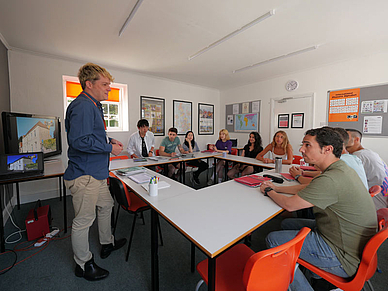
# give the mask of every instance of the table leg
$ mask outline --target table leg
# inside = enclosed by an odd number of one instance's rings
[[[186,169],[184,160],[183,162],[182,160],[180,169],[181,171],[181,180],[184,185],[185,183],[185,175]]]
[[[20,210],[20,197],[19,184],[20,183],[16,182],[17,197],[17,205],[18,205],[17,209]]]
[[[63,200],[64,222],[64,233],[67,233],[67,209],[66,192],[66,188],[65,186],[63,177],[62,176],[62,181],[60,181],[60,185],[62,185],[63,193]],[[61,180],[61,177],[60,178]]]
[[[191,272],[194,273],[195,271],[195,244],[193,243],[191,243]]]
[[[213,180],[214,184],[217,184],[218,183],[217,170],[216,172],[217,164],[217,160],[214,156],[214,182]]]
[[[61,176],[57,177],[59,178],[59,183],[60,197],[60,202],[62,199],[62,185]]]
[[[5,251],[5,243],[4,230],[3,213],[2,212],[3,200],[2,198],[4,193],[5,196],[5,187],[6,186],[2,185],[2,193],[0,193],[0,207],[1,211],[0,216],[0,238],[1,240],[0,245],[1,243],[0,253],[6,252]],[[6,207],[5,204],[4,207]]]
[[[159,289],[159,275],[158,254],[158,238],[157,227],[158,213],[153,209],[151,209],[151,268],[152,284],[151,286],[153,291],[158,291]]]
[[[211,291],[215,291],[216,271],[216,259],[214,258],[209,258],[208,261],[208,290]]]

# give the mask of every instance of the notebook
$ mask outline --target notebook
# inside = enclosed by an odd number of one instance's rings
[[[131,167],[117,170],[117,174],[122,175],[132,175],[141,173],[145,172],[145,168],[143,167],[139,167],[135,166],[137,167]]]
[[[128,178],[134,181],[139,184],[148,183],[150,182],[150,180],[152,177],[146,173],[138,173],[140,174],[129,175]]]
[[[44,167],[43,152],[31,152],[29,153],[5,154],[0,154],[0,180],[3,181],[33,177],[38,177],[44,175]]]
[[[248,186],[251,187],[258,187],[265,181],[269,181],[272,179],[265,177],[263,177],[255,175],[248,175],[250,176],[245,176],[233,179],[235,181]]]

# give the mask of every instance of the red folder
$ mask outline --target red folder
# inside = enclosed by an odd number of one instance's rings
[[[250,176],[245,176],[233,179],[235,181],[248,186],[251,187],[258,187],[265,181],[269,181],[272,179],[265,177],[263,177],[255,175],[248,175]]]

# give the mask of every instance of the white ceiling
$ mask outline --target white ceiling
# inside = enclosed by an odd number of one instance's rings
[[[103,65],[223,90],[331,63],[388,51],[388,0],[367,1],[363,0],[145,0],[120,38],[119,31],[135,4],[137,0],[0,0],[0,33],[11,49],[20,49],[77,60],[94,62]],[[232,38],[190,61],[188,57],[237,29],[275,8],[275,15]],[[233,74],[234,70],[314,45],[320,45],[317,50],[267,64],[242,72]]]

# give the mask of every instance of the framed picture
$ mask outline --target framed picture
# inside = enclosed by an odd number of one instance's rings
[[[198,106],[198,134],[201,135],[213,135],[214,133],[214,105],[210,104],[199,103]]]
[[[278,128],[289,128],[289,114],[278,114]]]
[[[191,131],[192,129],[192,102],[176,100],[173,100],[173,125],[178,131],[178,135],[185,135],[187,131]]]
[[[304,113],[292,113],[292,117],[291,128],[303,128],[304,126]]]
[[[155,136],[165,136],[165,99],[161,98],[142,96],[140,96],[141,110],[140,115],[142,119],[147,119],[150,125],[149,130],[154,133]]]

